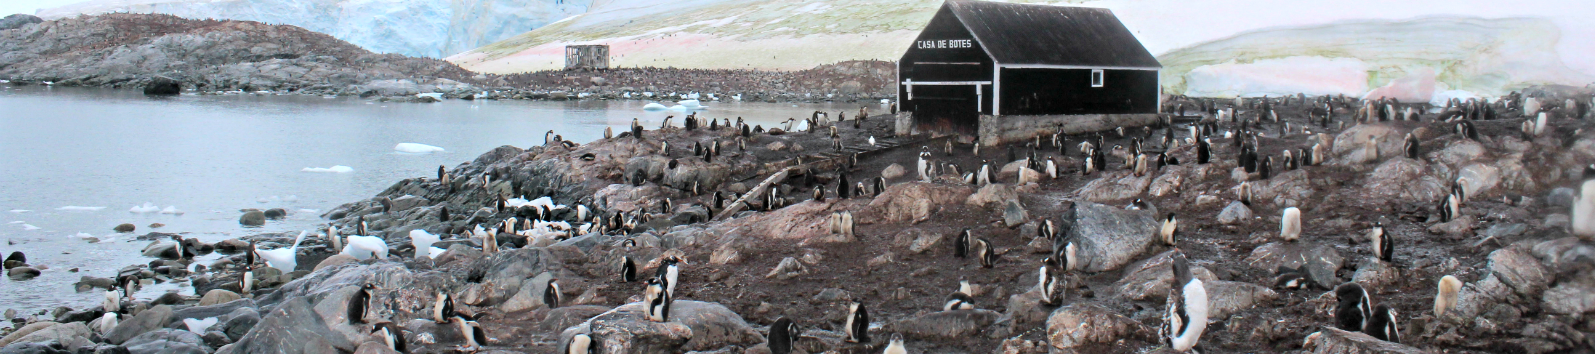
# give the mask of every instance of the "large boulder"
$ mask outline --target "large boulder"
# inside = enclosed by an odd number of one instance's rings
[[[668,322],[652,322],[645,318],[646,305],[642,303],[632,303],[620,306],[563,331],[560,338],[560,347],[565,346],[574,335],[582,333],[588,334],[603,353],[658,353],[713,350],[732,345],[747,347],[764,341],[759,332],[750,327],[736,314],[718,304],[682,300],[672,302],[671,317]]]
[[[522,281],[520,287],[511,298],[496,306],[501,310],[505,312],[517,312],[542,308],[547,306],[543,301],[543,295],[549,281],[553,279],[553,274],[548,272],[544,272],[526,281]]]
[[[1350,332],[1325,326],[1320,331],[1309,335],[1303,346],[1307,353],[1318,354],[1421,354],[1427,352],[1413,347],[1397,343],[1381,340],[1360,332]]]
[[[1006,201],[1018,199],[1018,195],[1012,188],[1005,184],[999,183],[993,183],[980,187],[976,193],[970,195],[965,201],[966,204],[975,207],[984,207],[988,205],[995,204],[1000,205]]]
[[[572,306],[564,306],[550,310],[539,326],[542,331],[550,333],[558,332],[570,327],[580,324],[598,315],[608,312],[611,308],[603,306],[589,305],[576,305]]]
[[[1429,160],[1453,167],[1460,166],[1478,159],[1482,157],[1486,150],[1484,146],[1478,142],[1470,139],[1457,139],[1448,143],[1443,149],[1439,149],[1428,154]]]
[[[1292,269],[1304,269],[1313,282],[1325,289],[1332,288],[1342,283],[1336,273],[1346,261],[1331,245],[1319,243],[1299,241],[1297,242],[1273,242],[1258,247],[1243,261],[1254,268],[1271,274],[1281,267]]]
[[[264,211],[254,210],[250,210],[242,214],[239,220],[239,224],[246,226],[260,226],[264,225],[266,219]]]
[[[1129,210],[1100,204],[1085,202],[1076,202],[1073,207],[1073,218],[1069,219],[1071,226],[1066,236],[1059,239],[1068,242],[1075,242],[1079,259],[1073,269],[1089,272],[1096,272],[1116,269],[1132,261],[1147,249],[1155,239],[1160,224],[1152,210]]]
[[[32,343],[57,342],[69,348],[75,348],[94,344],[89,339],[91,332],[88,326],[83,322],[71,322],[51,325],[16,338],[8,343]]]
[[[1554,278],[1554,274],[1540,264],[1538,260],[1526,252],[1511,248],[1504,248],[1491,252],[1488,257],[1489,261],[1487,266],[1491,273],[1522,296],[1531,297],[1545,290]]]
[[[210,306],[230,302],[242,298],[236,293],[223,289],[212,289],[204,294],[198,304],[198,306]]]
[[[1239,201],[1233,201],[1220,212],[1217,218],[1218,223],[1229,225],[1238,225],[1251,221],[1253,215],[1251,209],[1243,203]]]
[[[1360,201],[1367,204],[1384,205],[1386,201],[1398,198],[1404,201],[1420,201],[1425,203],[1435,201],[1449,193],[1449,184],[1433,176],[1428,168],[1422,162],[1412,159],[1398,158],[1385,161],[1364,177],[1364,182],[1357,184],[1360,188],[1349,188],[1344,191],[1352,194],[1348,200]]]
[[[886,332],[900,333],[909,338],[932,340],[951,340],[964,338],[987,332],[989,327],[1003,315],[995,311],[980,309],[972,310],[940,311],[905,319],[887,325],[882,329]]]
[[[1047,321],[1046,333],[1048,341],[1056,350],[1067,350],[1092,344],[1110,343],[1128,338],[1153,338],[1152,331],[1139,322],[1111,310],[1094,304],[1076,303],[1055,310]]]
[[[74,352],[66,348],[62,343],[56,342],[36,342],[34,343],[16,343],[0,347],[0,354],[68,354]]]
[[[1216,280],[1212,281],[1204,281],[1204,287],[1208,293],[1209,305],[1209,319],[1221,319],[1244,310],[1253,308],[1261,304],[1265,305],[1278,298],[1278,293],[1266,287],[1251,283]]]
[[[12,14],[0,19],[0,31],[19,28],[26,25],[33,24],[42,23],[43,19],[34,15],[24,14]]]
[[[141,334],[165,327],[174,320],[174,312],[172,307],[168,305],[160,305],[141,312],[129,319],[123,320],[113,329],[105,335],[105,341],[114,344],[121,344],[126,341]]]
[[[1266,202],[1278,206],[1295,206],[1310,199],[1314,196],[1314,190],[1310,181],[1308,170],[1304,169],[1281,172],[1269,179],[1252,182],[1253,190],[1253,202]]]
[[[916,223],[928,219],[931,214],[945,205],[965,201],[972,192],[968,186],[938,184],[919,182],[909,182],[889,186],[884,193],[874,198],[862,212],[858,213],[857,218],[860,223]]]
[[[1143,301],[1163,302],[1166,298],[1174,280],[1171,258],[1173,251],[1168,251],[1135,263],[1127,267],[1124,276],[1117,282],[1113,286],[1118,294],[1130,300]],[[1211,282],[1217,280],[1216,276],[1206,268],[1201,266],[1193,266],[1190,270],[1194,277],[1205,282]]]
[[[166,353],[185,354],[210,354],[211,350],[199,335],[183,330],[164,328],[142,334],[129,340],[123,344],[130,354],[162,354]]]
[[[1378,137],[1377,149],[1379,158],[1383,159],[1401,155],[1404,144],[1404,133],[1392,126],[1385,124],[1358,124],[1344,130],[1335,136],[1331,149],[1333,156],[1343,156],[1349,153],[1354,156],[1363,149],[1366,142],[1373,137]]]
[[[31,323],[16,329],[4,337],[0,339],[0,346],[6,346],[16,341],[33,333],[59,324],[59,323],[47,321]]]
[[[269,313],[245,335],[236,342],[230,345],[230,353],[236,354],[259,353],[327,353],[339,351],[354,351],[357,346],[342,336],[334,333],[313,308],[307,297],[296,297],[279,305]]]
[[[1106,202],[1122,200],[1133,198],[1147,191],[1154,178],[1152,174],[1138,177],[1128,170],[1120,172],[1103,172],[1102,177],[1093,180],[1077,190],[1078,195],[1085,200],[1093,202]]]

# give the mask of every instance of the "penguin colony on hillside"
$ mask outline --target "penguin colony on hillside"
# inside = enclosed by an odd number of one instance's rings
[[[1187,136],[1178,139],[1173,119],[1160,123],[1163,134],[1123,127],[1082,137],[1058,131],[1024,142],[1022,149],[1006,145],[1006,160],[990,160],[976,143],[971,148],[980,166],[968,169],[948,161],[940,161],[927,144],[917,153],[915,180],[937,183],[943,175],[977,187],[999,182],[998,172],[1006,164],[1024,160],[1017,179],[1026,180],[1026,170],[1038,171],[1049,180],[1064,177],[1056,158],[1073,159],[1067,153],[1077,149],[1080,175],[1121,170],[1142,177],[1181,163],[1172,153],[1179,144],[1192,145],[1196,165],[1233,161],[1246,177],[1236,184],[1236,201],[1253,205],[1253,183],[1285,172],[1324,164],[1330,155],[1319,142],[1298,150],[1283,149],[1277,156],[1263,154],[1264,145],[1291,136],[1313,137],[1312,128],[1329,131],[1336,104],[1349,109],[1345,98],[1325,98],[1310,104],[1309,118],[1318,124],[1294,128],[1273,110],[1274,100],[1265,98],[1259,101],[1239,100],[1235,107],[1220,109],[1208,102],[1199,107],[1211,117],[1190,123]],[[551,234],[559,241],[592,232],[627,236],[656,214],[671,214],[682,208],[669,198],[630,212],[596,210],[578,202],[571,206],[554,203],[553,193],[528,201],[522,193],[539,187],[513,185],[504,171],[472,171],[439,166],[435,180],[427,181],[435,194],[486,193],[495,195],[488,208],[498,221],[477,223],[465,231],[442,236],[465,238],[488,254],[530,246],[534,237]],[[1193,276],[1187,255],[1179,250],[1181,230],[1177,213],[1161,214],[1157,241],[1172,249],[1170,293],[1162,313],[1161,341],[1178,352],[1196,349],[1208,324],[1208,295],[1204,281]],[[616,279],[626,284],[640,282],[641,316],[649,321],[672,322],[671,311],[686,259],[670,254],[648,264],[656,269],[647,276],[631,254],[623,254],[614,266]],[[1375,302],[1361,283],[1334,285],[1333,327],[1392,342],[1401,342],[1400,315],[1389,305]],[[1070,225],[1043,218],[1036,234],[1053,245],[1036,267],[1036,290],[1045,306],[1063,306],[1067,287],[1058,279],[1083,267],[1080,254],[1085,245],[1070,236]],[[395,290],[364,282],[350,294],[344,320],[380,337],[389,348],[406,353],[406,330],[383,317],[393,312],[384,300]],[[724,121],[686,116],[683,121],[684,130],[729,128],[741,136],[734,142],[742,151],[751,134],[817,133],[827,131],[835,149],[841,148],[837,121],[828,121],[829,114],[817,112],[807,120],[788,120],[780,130]],[[302,232],[291,246],[257,250],[253,242],[232,266],[239,272],[234,287],[247,298],[256,290],[255,270],[270,267],[289,272],[300,268],[296,258],[307,233]],[[391,251],[362,215],[349,225],[329,225],[318,234],[333,251],[360,259],[385,258]],[[430,307],[432,321],[459,332],[459,350],[475,351],[490,343],[479,314],[461,312],[451,293],[438,291]],[[776,210],[796,202],[773,187],[756,199],[706,186],[677,186],[714,212],[729,208],[729,203],[761,203],[759,210]],[[1480,139],[1472,120],[1495,119],[1497,107],[1514,103],[1449,102],[1437,119],[1447,122],[1461,139]],[[953,255],[984,268],[994,268],[1007,252],[969,228],[964,228],[952,238]],[[104,294],[106,333],[128,312],[141,281],[135,275],[118,279]],[[1364,101],[1351,118],[1359,122],[1422,120],[1423,113],[1389,99]],[[1579,235],[1595,235],[1595,204],[1595,173],[1587,172],[1573,206],[1571,229]],[[1408,132],[1398,153],[1381,153],[1378,135],[1359,140],[1360,151],[1349,156],[1357,163],[1373,163],[1387,155],[1420,160],[1425,155],[1418,137]],[[890,186],[885,178],[851,178],[845,166],[834,176],[836,198],[878,197]],[[848,304],[842,328],[845,343],[872,343],[867,298]],[[1397,262],[1396,236],[1381,221],[1366,230],[1367,250],[1378,262]],[[1459,217],[1468,198],[1469,180],[1457,177],[1433,210],[1441,222]],[[773,353],[791,353],[799,335],[799,321],[783,316],[768,328],[767,343]],[[1281,208],[1279,238],[1292,243],[1314,236],[1301,207]],[[1438,281],[1433,311],[1437,317],[1455,309],[1462,281],[1448,274]],[[605,139],[658,140],[657,152],[666,157],[686,149],[650,133],[634,118],[630,130],[614,137],[606,127]],[[1333,284],[1315,284],[1303,268],[1277,270],[1274,286],[1287,289],[1325,288]],[[200,249],[199,241],[172,235],[170,247],[159,253],[161,258],[190,262]],[[942,301],[942,312],[979,309],[968,281]],[[831,233],[857,237],[853,211],[835,210],[827,222]],[[563,354],[597,352],[600,338],[581,332],[567,340]],[[549,279],[539,297],[545,308],[559,308],[567,302],[559,279]],[[1521,126],[1525,139],[1548,134],[1547,111],[1539,110]],[[729,141],[692,142],[692,155],[709,164]],[[412,234],[415,256],[436,257],[442,250],[429,246],[439,235]],[[813,189],[813,200],[825,201],[830,184],[817,181],[811,168],[803,174],[802,186]],[[570,150],[580,146],[548,130],[543,145]],[[885,353],[908,353],[902,334],[892,333],[884,348]],[[438,205],[435,215],[441,221],[479,219]],[[4,260],[7,269],[27,264],[25,256],[16,251]],[[940,151],[943,157],[962,153],[949,138]],[[383,214],[392,210],[394,199],[374,199]],[[647,175],[622,177],[634,184],[653,183]],[[1156,210],[1138,198],[1125,209]],[[1277,135],[1260,129],[1263,122],[1282,125]],[[618,244],[628,252],[638,244],[629,237]],[[1106,137],[1111,135],[1129,142],[1108,147]],[[667,170],[692,161],[670,159]],[[677,129],[668,116],[659,129]],[[860,112],[853,128],[868,114]],[[581,159],[590,162],[598,157],[583,155]],[[780,182],[797,186],[797,179]],[[856,153],[848,165],[857,165]]]

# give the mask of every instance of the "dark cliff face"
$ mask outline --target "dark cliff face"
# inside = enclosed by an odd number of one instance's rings
[[[288,25],[273,25],[250,21],[196,20],[157,14],[107,14],[63,19],[0,32],[0,76],[18,80],[47,80],[70,85],[105,86],[140,85],[155,76],[169,77],[205,89],[253,89],[290,90],[313,87],[339,88],[375,80],[404,79],[427,80],[439,78],[463,80],[474,74],[441,60],[373,53],[327,35]]]

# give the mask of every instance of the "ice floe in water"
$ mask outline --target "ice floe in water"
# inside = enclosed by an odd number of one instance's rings
[[[22,228],[25,230],[38,230],[42,228],[33,225],[24,223],[23,225],[22,223]]]
[[[18,220],[20,221],[14,221],[8,223],[10,224],[21,224],[26,222],[24,221],[22,221]]]
[[[146,202],[141,205],[135,206],[129,209],[129,212],[134,213],[152,213],[157,212],[161,210],[159,207],[149,202]]]
[[[107,208],[103,206],[64,206],[62,207],[56,208],[56,210],[65,211],[98,211]]]
[[[441,152],[445,151],[443,148],[424,144],[414,143],[400,143],[394,146],[395,151],[407,153],[424,153]]]
[[[160,214],[181,215],[185,213],[174,206],[168,206],[159,212]]]
[[[354,171],[351,167],[340,165],[336,165],[331,167],[326,168],[316,167],[307,167],[302,169],[301,171],[306,172],[329,173],[348,173]]]
[[[659,103],[648,103],[642,108],[646,111],[658,111],[667,109],[667,107]]]
[[[21,209],[11,209],[13,210],[9,210],[9,212],[14,213],[24,213],[31,212],[31,210]]]

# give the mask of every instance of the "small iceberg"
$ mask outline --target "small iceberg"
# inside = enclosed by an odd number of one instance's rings
[[[13,210],[9,210],[9,212],[14,213],[24,213],[31,212],[31,210],[21,209],[11,209]]]
[[[23,225],[22,223],[22,228],[25,230],[30,230],[28,231],[34,230],[38,230],[42,228],[33,225],[24,223]]]
[[[144,203],[144,204],[130,208],[129,211],[131,213],[137,213],[141,214],[157,212],[161,210],[159,207],[149,202]]]
[[[394,150],[406,153],[415,153],[420,154],[446,151],[443,148],[424,144],[414,143],[400,143],[394,146]]]
[[[354,170],[350,167],[341,165],[336,165],[328,168],[314,167],[307,167],[302,169],[301,171],[306,172],[329,173],[348,173]]]
[[[417,229],[418,230],[413,230],[409,233],[412,244],[416,250],[426,250],[433,247],[431,246],[440,240],[439,236],[431,234],[426,231]]]
[[[384,260],[388,254],[388,247],[381,238],[372,236],[348,236],[346,245],[342,253],[347,254],[361,260],[371,259],[373,256]]]
[[[18,220],[20,221],[14,221],[8,223],[10,224],[22,224],[26,222],[24,221],[22,221]]]
[[[679,101],[678,104],[687,109],[694,110],[704,110],[708,108],[708,107],[702,105],[700,101],[695,99],[690,99],[688,100]]]
[[[219,319],[216,317],[209,317],[204,319],[186,318],[182,320],[189,331],[195,333],[205,333],[205,331],[218,323]]]
[[[648,103],[642,108],[646,111],[656,111],[665,110],[667,106],[657,103]]]
[[[176,206],[169,206],[158,212],[161,214],[176,215],[180,215],[184,214],[184,212],[174,207]]]
[[[688,109],[682,105],[675,105],[670,107],[669,106],[669,110],[674,111],[684,111]]]
[[[103,206],[64,206],[62,207],[56,208],[56,210],[63,211],[98,211],[107,208]]]
[[[415,96],[418,97],[430,97],[435,99],[442,100],[443,98],[443,94],[441,93],[419,93]]]

